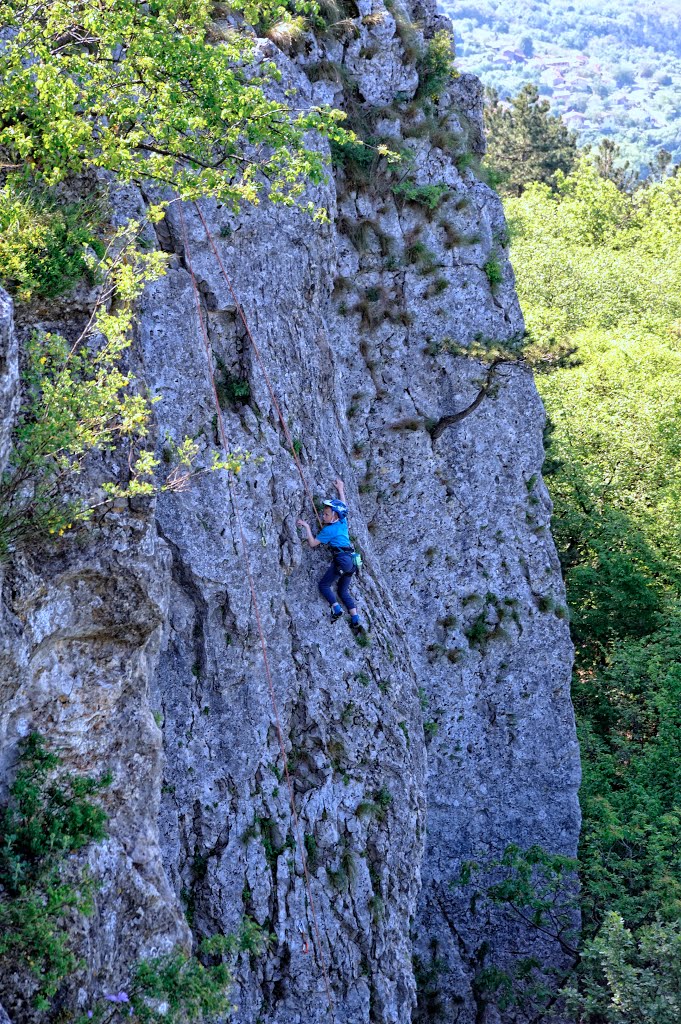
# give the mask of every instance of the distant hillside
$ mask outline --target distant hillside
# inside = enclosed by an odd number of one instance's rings
[[[614,2],[589,0],[471,0],[459,5],[452,0],[439,0],[454,24],[459,68],[477,74],[485,84],[496,87],[503,97],[516,93],[525,82],[535,82],[565,123],[577,132],[581,143],[596,142],[604,135],[621,145],[624,154],[636,165],[645,164],[655,150],[664,147],[681,161],[681,0],[618,0]]]

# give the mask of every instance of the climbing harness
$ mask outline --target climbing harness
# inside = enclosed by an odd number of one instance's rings
[[[306,890],[311,912],[314,934],[314,944],[321,965],[329,1012],[333,1022],[336,1018],[324,951],[321,939],[308,868],[287,760],[280,717],[255,585],[241,513],[231,474],[228,470],[227,479],[231,503],[237,523],[243,557],[257,625],[280,751],[282,758],[297,848],[300,854]],[[179,210],[186,264],[191,279],[196,309],[201,331],[221,442],[226,460],[229,460],[229,447],[213,369],[209,338],[201,304],[199,291],[193,267],[183,208],[180,203]],[[219,262],[256,353],[257,349],[242,311],[201,212],[195,205]],[[270,392],[288,437],[288,432],[271,389]],[[307,937],[304,933],[303,952],[307,952]],[[304,476],[296,458],[304,484]],[[265,373],[264,365],[259,355],[259,360]]]

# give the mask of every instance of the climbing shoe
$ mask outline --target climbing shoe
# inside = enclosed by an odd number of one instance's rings
[[[333,623],[337,621],[341,617],[343,613],[341,606],[336,604],[331,607],[331,622]]]
[[[351,630],[356,634],[364,634],[366,631],[364,626],[361,622],[358,616],[352,616],[350,624]]]

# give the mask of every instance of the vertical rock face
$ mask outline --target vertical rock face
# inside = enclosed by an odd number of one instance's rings
[[[230,443],[261,457],[243,471],[234,492],[244,528],[300,826],[298,835],[291,815],[274,709],[266,678],[234,505],[221,476],[207,475],[190,492],[163,496],[157,507],[157,522],[174,560],[164,649],[155,678],[155,698],[163,714],[166,758],[162,820],[168,871],[200,931],[234,931],[245,913],[274,934],[270,955],[240,976],[238,1021],[328,1020],[321,959],[325,960],[340,1020],[409,1020],[414,997],[409,928],[416,907],[423,828],[423,750],[417,688],[404,633],[395,625],[388,586],[377,567],[362,586],[362,602],[375,623],[371,647],[359,647],[344,621],[331,627],[315,586],[327,559],[301,550],[294,525],[305,503],[293,458],[284,443],[261,372],[256,367],[195,209],[184,211],[192,263],[206,301],[209,341],[218,369],[219,394],[225,394],[228,379],[249,381],[249,402],[225,401],[225,424]],[[248,312],[282,409],[301,448],[301,460],[318,494],[338,473],[348,480],[352,530],[366,549],[369,543],[354,483],[332,340],[324,321],[335,242],[330,225],[313,231],[304,216],[265,208],[237,222],[206,203],[205,214],[218,240],[230,225],[238,243],[220,247],[234,287]],[[176,439],[188,434],[215,445],[215,413],[190,276],[178,268],[146,293],[141,340],[147,382],[165,396],[158,408],[160,431]],[[315,952],[315,918],[305,890],[298,846],[306,850],[322,948]],[[182,234],[175,211],[168,218],[175,246],[182,249]]]
[[[500,201],[466,166],[482,145],[479,82],[464,75],[427,106],[412,101],[420,79],[405,46],[405,12],[362,4],[323,44],[310,37],[291,60],[279,55],[285,86],[296,85],[301,102],[343,102],[340,83],[349,75],[357,85],[350,110],[414,157],[409,182],[443,187],[431,205],[409,200],[378,159],[359,177],[347,165],[311,197],[331,213],[327,224],[266,202],[237,216],[211,202],[201,207],[261,351],[313,494],[324,498],[338,474],[347,482],[351,532],[366,562],[356,596],[371,628],[369,646],[358,645],[344,620],[332,626],[315,587],[328,558],[301,547],[295,526],[306,500],[264,379],[195,207],[171,208],[157,242],[171,254],[168,274],[144,293],[135,352],[140,374],[154,395],[160,453],[189,434],[207,458],[219,447],[215,409],[189,266],[195,271],[229,444],[252,454],[230,493],[222,473],[201,475],[186,491],[165,491],[150,508],[128,510],[82,544],[71,538],[37,558],[18,555],[6,570],[3,592],[2,765],[7,780],[19,736],[36,727],[57,741],[72,768],[115,771],[109,802],[111,839],[91,855],[105,881],[87,936],[94,989],[117,984],[134,959],[189,942],[188,922],[196,936],[234,931],[247,914],[272,935],[266,955],[237,965],[235,1020],[242,1024],[330,1021],[323,977],[327,971],[338,1022],[396,1024],[439,1017],[418,1000],[412,960],[440,965],[437,1000],[442,1021],[482,1021],[472,984],[484,939],[450,884],[464,860],[499,854],[510,841],[572,854],[578,835],[578,756],[568,692],[571,652],[559,569],[549,530],[550,502],[541,479],[543,413],[529,370],[511,361],[488,371],[460,351],[474,342],[508,343],[522,333]],[[237,517],[241,517],[273,683],[268,685]],[[438,432],[435,425],[472,405],[486,379],[489,387],[474,411]],[[444,24],[430,8],[417,14],[427,37]],[[292,818],[280,744],[286,750],[299,829]],[[493,939],[502,957],[511,932],[500,922]],[[15,384],[0,392],[8,421]],[[20,995],[11,992],[15,1021],[25,1012]],[[305,888],[300,849],[305,849],[311,888]],[[121,197],[121,215],[142,197]],[[12,337],[9,311],[0,347]]]
[[[7,293],[0,289],[0,471],[5,470],[11,442],[11,431],[18,406],[18,349],[14,326],[12,302]]]

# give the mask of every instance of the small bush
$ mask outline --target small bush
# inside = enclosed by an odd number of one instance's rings
[[[313,834],[309,833],[305,833],[304,838],[304,843],[308,866],[311,871],[314,871],[318,863],[318,848],[316,840]]]
[[[458,77],[459,73],[454,65],[453,38],[447,30],[443,29],[435,34],[428,44],[418,66],[419,78],[419,85],[417,95],[418,99],[430,98],[439,96],[451,79]]]
[[[428,285],[424,296],[429,299],[437,296],[449,288],[450,283],[446,278],[438,277]]]
[[[385,908],[384,901],[380,895],[376,894],[369,899],[369,908],[371,911],[373,923],[377,925],[384,916]]]
[[[375,159],[376,154],[373,148],[364,144],[361,139],[340,142],[331,141],[331,154],[333,164],[338,167],[342,167],[351,179],[358,183],[368,183],[370,176],[370,171]]]
[[[486,621],[486,612],[482,611],[474,620],[470,626],[464,631],[467,639],[471,646],[481,645],[490,636],[490,628]]]
[[[483,266],[483,270],[487,277],[491,287],[493,288],[499,285],[503,280],[503,272],[501,264],[499,260],[496,256],[492,256]]]
[[[215,935],[203,940],[198,947],[199,956],[189,956],[178,948],[167,954],[139,962],[133,970],[128,990],[105,995],[76,1024],[129,1024],[190,1024],[208,1019],[226,1018],[234,1008],[231,997],[234,961],[241,952],[258,957],[271,939],[255,921],[246,916],[242,921],[237,935]]]
[[[307,27],[304,17],[287,15],[268,28],[265,32],[265,36],[286,52],[290,52],[303,37]]]
[[[216,386],[220,407],[224,409],[247,402],[251,394],[250,385],[247,379],[238,376],[230,373],[222,359],[216,355],[216,360],[218,371]]]
[[[438,722],[430,720],[423,723],[423,725],[426,742],[430,741],[437,733],[438,729]]]
[[[379,809],[377,816],[379,820],[384,821],[387,814],[387,810],[393,801],[392,795],[386,787],[382,786],[379,790],[374,793],[374,799]]]
[[[9,181],[0,191],[0,274],[3,284],[21,300],[26,301],[35,296],[52,298],[69,291],[84,277],[94,283],[93,263],[87,256],[88,246],[101,258],[103,249],[92,225],[100,220],[101,212],[93,201],[59,205],[49,192],[16,185]]]
[[[423,206],[432,211],[436,209],[449,192],[448,186],[443,183],[427,185],[420,185],[413,181],[407,180],[394,185],[392,190],[395,195]]]
[[[434,272],[438,267],[437,259],[434,253],[421,241],[417,241],[409,245],[405,254],[408,263],[412,264],[418,267],[419,273],[426,275]]]

